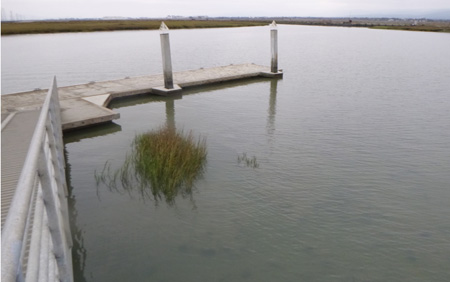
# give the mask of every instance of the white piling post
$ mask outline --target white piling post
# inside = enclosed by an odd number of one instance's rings
[[[172,66],[171,59],[170,45],[169,36],[169,30],[165,23],[163,22],[162,21],[160,28],[161,49],[162,53],[163,72],[164,76],[164,84],[166,89],[174,89],[173,82]]]
[[[270,26],[271,32],[271,56],[272,54],[271,63],[271,72],[274,73],[278,73],[278,43],[277,26],[275,21],[274,20]]]

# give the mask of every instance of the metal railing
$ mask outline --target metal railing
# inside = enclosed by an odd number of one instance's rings
[[[72,260],[71,250],[72,246],[72,241],[69,224],[67,199],[68,191],[66,182],[59,100],[57,91],[56,78],[54,78],[43,105],[18,183],[2,232],[1,282],[24,281],[73,281]]]

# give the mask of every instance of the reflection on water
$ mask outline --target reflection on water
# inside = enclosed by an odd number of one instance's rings
[[[196,86],[192,87],[184,88],[182,94],[172,95],[169,97],[146,94],[124,97],[115,98],[109,103],[108,108],[113,109],[117,109],[125,107],[154,103],[172,101],[183,99],[183,97],[194,95],[217,90],[228,89],[236,87],[240,87],[249,85],[256,84],[263,82],[274,81],[271,79],[260,77],[253,77],[234,81],[230,81],[225,83],[221,83],[211,84],[203,86]],[[275,92],[277,87],[275,83]]]
[[[113,122],[110,122],[102,124],[70,131],[68,132],[64,132],[64,141],[66,144],[71,143],[78,142],[84,139],[90,138],[94,138],[99,136],[103,136],[111,134],[118,132],[122,130],[120,125]]]
[[[81,282],[89,281],[85,277],[85,270],[87,255],[87,251],[84,245],[83,227],[79,225],[78,220],[77,202],[76,197],[73,193],[73,187],[71,181],[71,165],[68,161],[68,154],[65,148],[64,151],[66,162],[66,178],[68,189],[68,201],[69,213],[70,225],[72,236],[73,245],[72,248],[72,259],[73,267],[74,281]]]
[[[166,125],[168,129],[172,130],[176,130],[175,121],[175,103],[173,99],[169,99],[165,101],[166,117]]]
[[[257,161],[257,160],[256,156],[248,157],[246,153],[242,153],[244,154],[238,156],[237,161],[238,159],[238,164],[242,164],[246,166],[254,169],[259,168],[259,164]]]
[[[278,79],[272,79],[270,83],[270,91],[269,106],[268,110],[267,127],[267,132],[269,136],[273,136],[275,129],[275,123],[276,107],[277,91]]]
[[[171,100],[177,100],[182,99],[183,95],[173,95],[169,97],[153,95],[151,94],[141,94],[139,95],[122,97],[116,98],[111,101],[108,106],[108,108],[113,109],[118,109],[123,107],[127,107],[145,104],[152,103],[165,102]]]

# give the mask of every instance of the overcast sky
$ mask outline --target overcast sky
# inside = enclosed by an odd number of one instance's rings
[[[211,17],[224,16],[289,16],[312,17],[338,17],[371,16],[379,15],[383,16],[410,15],[417,17],[426,16],[431,13],[445,11],[450,13],[450,0],[188,0],[61,0],[1,0],[2,15],[9,17],[18,14],[22,17],[37,19],[50,18],[97,18],[114,16],[131,17],[165,17],[169,15],[194,16],[199,15],[206,15]]]

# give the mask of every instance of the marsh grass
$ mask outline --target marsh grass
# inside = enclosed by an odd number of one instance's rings
[[[442,32],[449,33],[450,31],[450,25],[439,25],[436,24],[432,25],[420,25],[414,26],[408,25],[400,26],[396,25],[390,26],[374,26],[371,28],[375,29],[394,30],[414,31],[429,32]]]
[[[77,32],[110,31],[117,30],[152,30],[159,29],[161,24],[161,20],[88,20],[84,21],[46,21],[24,22],[2,22],[1,35],[23,34],[44,33]],[[165,20],[165,22],[170,29],[214,28],[252,26],[259,26],[268,24],[268,21],[249,21],[227,20]]]
[[[24,34],[47,33],[76,32],[111,31],[118,30],[152,30],[159,29],[162,20],[80,20],[58,21],[9,22],[2,22],[1,27],[1,35]],[[353,19],[353,24],[343,23],[343,18],[307,18],[294,20],[277,19],[277,23],[283,24],[328,26],[365,27],[381,29],[389,29],[419,31],[444,32],[450,32],[450,22],[445,20],[439,21],[429,21],[416,26],[412,26],[406,21],[400,20],[393,22],[381,19]],[[170,29],[214,28],[253,26],[261,26],[269,24],[273,20],[226,20],[211,19],[207,20],[163,20]]]
[[[111,165],[108,161],[104,167],[102,172],[96,175],[97,186],[101,183],[105,184],[109,189],[131,194],[134,190],[138,191],[143,199],[152,198],[156,201],[165,199],[168,204],[173,203],[177,195],[181,194],[184,197],[191,195],[195,180],[203,174],[207,158],[206,138],[199,137],[195,138],[192,131],[186,133],[167,127],[163,127],[157,130],[142,134],[136,136],[133,142],[131,154],[127,156],[125,161],[121,168],[116,170],[111,169]]]
[[[244,154],[238,156],[237,161],[238,159],[238,164],[244,164],[248,167],[254,168],[259,168],[259,164],[257,161],[256,156],[254,156],[249,158],[246,153],[242,153]]]

